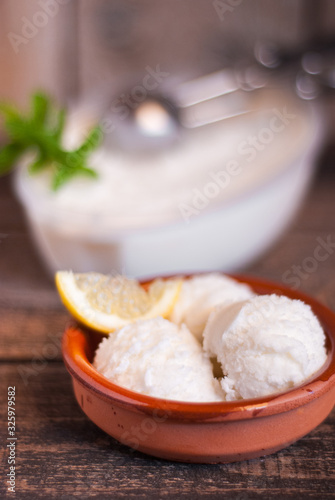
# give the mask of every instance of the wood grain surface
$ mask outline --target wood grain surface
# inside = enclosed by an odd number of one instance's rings
[[[74,399],[70,378],[62,362],[60,352],[60,338],[68,316],[57,297],[51,277],[46,273],[32,244],[22,211],[11,192],[9,178],[0,180],[0,351],[1,468],[0,498],[47,499],[97,498],[102,499],[194,499],[199,498],[249,500],[257,498],[276,499],[304,498],[326,499],[335,498],[335,411],[310,434],[289,447],[271,456],[227,465],[195,465],[169,462],[149,457],[123,446],[100,430],[86,418]],[[306,258],[313,256],[319,238],[335,238],[335,177],[333,169],[322,168],[301,211],[285,235],[260,259],[247,269],[241,271],[282,282],[285,272],[292,278],[293,266],[302,266]],[[311,272],[305,273],[298,287],[335,310],[335,250]],[[6,443],[7,433],[7,386],[16,386],[16,442],[17,473],[15,494],[6,491],[6,476],[8,472]]]

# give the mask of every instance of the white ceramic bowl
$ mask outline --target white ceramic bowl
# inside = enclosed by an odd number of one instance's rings
[[[142,160],[133,157],[124,162],[124,171],[120,166],[120,158],[114,179],[128,171],[132,172],[127,178],[127,190],[122,194],[123,184],[110,195],[110,201],[103,202],[96,181],[77,181],[60,195],[51,194],[45,180],[30,177],[24,167],[19,168],[15,180],[15,190],[24,207],[37,246],[50,271],[69,269],[78,272],[94,270],[101,272],[120,272],[137,277],[148,275],[218,269],[228,271],[240,268],[258,256],[275,241],[293,218],[310,183],[315,165],[315,157],[322,139],[322,121],[317,110],[294,96],[286,90],[278,92],[265,92],[264,97],[258,97],[258,107],[250,114],[188,134],[184,145],[162,154],[162,161],[156,157],[149,161],[149,166]],[[236,160],[242,175],[231,174],[228,185],[213,187],[213,178],[222,168],[226,171],[230,160]],[[146,168],[144,176],[150,177],[155,195],[150,202],[150,213],[143,211],[146,203],[151,197],[150,185],[141,180],[141,168]],[[184,193],[193,212],[187,222],[181,208],[179,195]],[[102,174],[103,181],[113,186],[113,170]],[[206,198],[193,205],[196,187]],[[191,174],[178,177],[183,168],[189,168]],[[145,167],[129,165],[130,161],[145,163]],[[170,192],[164,193],[164,182],[170,182]],[[97,206],[90,211],[89,206],[92,199]],[[99,157],[94,165],[99,169]]]

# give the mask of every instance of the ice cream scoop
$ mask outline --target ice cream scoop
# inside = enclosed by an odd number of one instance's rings
[[[111,381],[121,386],[140,393],[160,398],[183,401],[206,402],[224,400],[222,390],[218,381],[213,376],[211,363],[203,351],[201,346],[185,326],[178,326],[158,316],[157,318],[133,323],[111,334],[101,342],[96,352],[93,364],[98,371]]]
[[[188,328],[201,343],[202,339],[202,334],[209,315],[217,304],[226,305],[253,297],[254,294],[250,287],[235,280],[227,276],[217,273],[210,273],[193,277],[184,281],[177,301],[170,316],[171,321],[177,324],[185,323]]]
[[[211,313],[204,332],[204,349],[212,356],[216,356],[221,365],[224,376],[221,381],[221,385],[226,395],[226,400],[259,397],[287,390],[302,383],[319,370],[326,361],[325,334],[318,320],[311,310],[310,306],[299,300],[292,300],[285,296],[269,295],[254,296],[248,300],[225,307],[218,307]]]

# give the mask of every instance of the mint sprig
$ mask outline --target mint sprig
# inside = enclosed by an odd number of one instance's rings
[[[72,178],[78,175],[84,175],[93,178],[97,178],[97,172],[88,166],[88,157],[101,143],[102,133],[99,125],[93,128],[79,147],[71,151],[65,150],[61,143],[66,117],[66,113],[64,109],[57,110],[48,96],[39,92],[32,95],[31,109],[29,114],[25,116],[14,107],[6,103],[0,104],[0,113],[4,118],[4,123],[9,142],[0,151],[0,175],[10,172],[16,165],[21,156],[29,151],[33,151],[35,153],[33,162],[28,166],[30,174],[36,174],[46,169],[52,169],[52,190],[57,190]]]

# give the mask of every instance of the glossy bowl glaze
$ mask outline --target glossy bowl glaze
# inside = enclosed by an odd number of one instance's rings
[[[322,324],[327,336],[327,362],[320,371],[302,385],[287,392],[261,398],[218,403],[186,403],[156,398],[136,393],[114,384],[97,372],[91,363],[97,346],[101,339],[100,335],[76,325],[69,326],[64,333],[62,345],[64,362],[72,378],[75,396],[84,413],[100,428],[119,441],[135,449],[154,456],[175,461],[206,463],[224,463],[249,459],[272,453],[287,446],[308,433],[323,421],[331,411],[335,402],[335,314],[312,298],[281,285],[250,277],[234,276],[238,280],[247,283],[259,294],[275,293],[302,300],[310,305]]]

